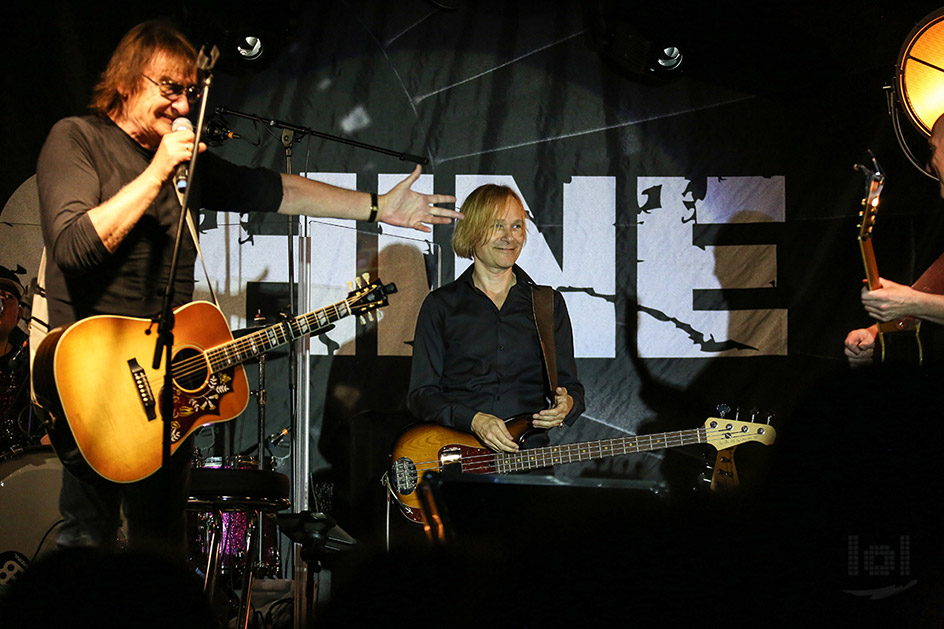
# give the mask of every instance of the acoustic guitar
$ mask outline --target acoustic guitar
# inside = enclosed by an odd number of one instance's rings
[[[134,482],[155,473],[162,464],[163,424],[159,407],[166,368],[153,369],[151,361],[155,344],[152,320],[119,316],[95,316],[50,331],[38,348],[33,368],[33,383],[36,399],[50,417],[47,428],[54,448],[65,466],[80,478],[95,479],[89,468],[102,477],[120,483]],[[223,314],[214,304],[200,301],[189,303],[175,310],[175,341],[171,369],[174,383],[171,434],[171,453],[175,452],[183,440],[203,425],[230,420],[243,412],[249,401],[249,385],[241,363],[301,337],[324,330],[333,323],[349,315],[364,314],[387,305],[387,296],[397,291],[395,285],[369,281],[366,273],[344,300],[234,339]]]
[[[387,475],[387,485],[405,517],[416,523],[424,523],[424,517],[417,489],[424,473],[428,471],[441,472],[447,469],[463,474],[506,474],[531,470],[560,464],[689,445],[708,444],[720,451],[743,443],[754,442],[770,445],[775,441],[776,431],[769,425],[710,417],[700,428],[647,435],[639,435],[588,442],[558,445],[521,450],[515,453],[497,453],[484,446],[474,435],[453,430],[434,423],[420,423],[407,428],[397,439],[392,452],[392,465]],[[531,425],[531,413],[506,419],[506,425],[514,439],[520,444],[535,430]]]

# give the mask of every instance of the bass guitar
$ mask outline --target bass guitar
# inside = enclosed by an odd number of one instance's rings
[[[151,320],[119,316],[95,316],[50,331],[38,347],[33,368],[33,383],[36,400],[50,417],[47,428],[54,448],[65,466],[81,478],[94,479],[88,468],[110,481],[125,483],[139,480],[156,472],[162,464],[163,425],[159,404],[166,366],[153,370],[150,360],[154,350]],[[223,314],[214,304],[200,301],[189,303],[175,310],[175,341],[171,369],[174,386],[170,452],[175,452],[183,440],[203,425],[230,420],[243,412],[249,401],[249,385],[241,363],[301,337],[324,330],[333,323],[349,315],[364,314],[387,305],[387,296],[397,291],[395,285],[369,281],[366,273],[345,300],[234,339]]]
[[[776,431],[770,425],[710,417],[701,428],[646,435],[641,435],[520,450],[515,453],[497,453],[484,446],[474,435],[453,430],[434,423],[419,423],[408,428],[397,438],[392,455],[392,465],[387,475],[387,485],[405,517],[416,523],[424,523],[424,518],[417,490],[424,473],[428,471],[441,472],[446,469],[467,474],[506,474],[531,470],[560,464],[689,445],[708,444],[721,451],[751,441],[769,445],[775,441]],[[520,444],[535,430],[531,425],[532,414],[524,414],[505,421],[514,439]]]

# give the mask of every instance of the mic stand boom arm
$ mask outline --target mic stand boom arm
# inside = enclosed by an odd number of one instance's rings
[[[224,106],[217,106],[216,113],[223,115],[227,114],[258,122],[270,127],[283,129],[294,133],[296,141],[300,140],[304,135],[310,135],[327,140],[360,148],[395,157],[403,161],[407,161],[423,165],[428,165],[428,158],[364,143],[354,140],[324,133],[300,126],[272,119],[268,119],[255,115],[229,109]]]

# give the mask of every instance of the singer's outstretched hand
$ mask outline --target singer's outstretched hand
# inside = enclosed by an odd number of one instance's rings
[[[366,220],[370,219],[371,198],[369,194],[341,188],[293,175],[282,175],[283,193],[281,204],[278,209],[278,213]],[[375,220],[392,225],[411,227],[428,233],[432,224],[447,223],[454,218],[462,218],[461,212],[433,206],[434,203],[451,203],[456,200],[452,195],[422,194],[409,189],[422,172],[418,165],[413,172],[387,193],[378,197],[378,210]]]
[[[392,225],[410,227],[419,231],[431,232],[430,225],[450,223],[454,219],[464,218],[461,212],[435,206],[434,204],[452,203],[456,200],[454,196],[437,194],[422,194],[414,191],[410,188],[418,179],[422,171],[421,166],[417,165],[413,172],[387,193],[379,197],[379,209],[377,220]]]

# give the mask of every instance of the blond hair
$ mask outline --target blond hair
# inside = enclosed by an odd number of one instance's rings
[[[472,259],[475,248],[485,243],[493,226],[495,218],[501,210],[505,208],[509,202],[514,201],[523,208],[523,204],[517,194],[508,186],[492,184],[485,184],[474,189],[468,196],[460,209],[466,218],[458,221],[452,237],[452,246],[455,253],[462,258]]]
[[[195,74],[197,54],[193,46],[179,30],[167,21],[153,20],[136,25],[122,38],[94,89],[90,108],[99,115],[105,117],[116,117],[122,114],[126,98],[136,93],[141,85],[141,77],[149,64],[156,56],[163,56],[172,70],[186,75]],[[150,77],[158,81],[163,77]]]

